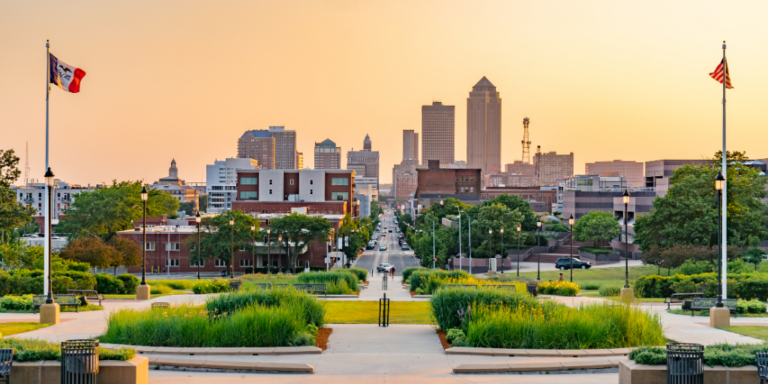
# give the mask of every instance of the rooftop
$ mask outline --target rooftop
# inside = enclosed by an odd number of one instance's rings
[[[266,130],[249,130],[244,133],[240,138],[244,138],[249,134],[253,135],[254,137],[261,138],[267,138],[271,137],[270,131]]]

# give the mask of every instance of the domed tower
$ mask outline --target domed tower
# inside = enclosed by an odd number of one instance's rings
[[[169,169],[169,178],[178,178],[178,170],[176,164],[175,159],[172,159],[171,165]]]
[[[366,135],[365,139],[364,140],[364,150],[368,150],[370,151],[372,149],[371,142],[369,135]]]

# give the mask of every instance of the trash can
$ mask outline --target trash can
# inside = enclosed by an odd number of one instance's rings
[[[61,384],[96,384],[99,370],[99,358],[98,354],[99,340],[66,340],[61,343]]]
[[[535,297],[538,295],[538,281],[530,281],[532,282],[527,282],[527,289],[529,294]]]
[[[704,346],[697,344],[672,343],[667,345],[667,384],[703,384],[703,360]]]

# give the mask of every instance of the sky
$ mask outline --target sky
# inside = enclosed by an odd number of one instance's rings
[[[765,138],[768,119],[768,22],[768,1],[571,1],[336,0],[214,1],[172,0],[90,1],[0,0],[0,149],[15,149],[24,171],[26,143],[29,147],[30,178],[42,179],[45,169],[45,41],[51,39],[51,52],[62,61],[87,71],[78,95],[53,88],[50,95],[50,164],[57,178],[80,185],[142,179],[150,183],[167,175],[171,159],[177,160],[179,176],[189,182],[204,181],[205,165],[237,154],[237,140],[244,131],[278,124],[297,132],[297,145],[306,165],[312,168],[314,143],[330,138],[345,152],[362,148],[366,133],[380,153],[381,183],[391,182],[392,166],[402,159],[402,129],[421,131],[421,106],[437,101],[456,106],[456,160],[466,160],[466,100],[473,85],[485,75],[498,89],[502,102],[502,165],[522,158],[523,117],[529,116],[532,153],[539,144],[544,152],[575,153],[575,174],[583,173],[585,162],[617,160],[698,159],[711,156],[722,147],[722,87],[708,76],[722,59],[722,40],[727,40],[730,71],[735,88],[728,91],[728,148],[755,158],[768,158]]]

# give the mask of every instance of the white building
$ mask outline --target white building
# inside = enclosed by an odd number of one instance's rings
[[[33,216],[41,216],[45,214],[44,210],[45,204],[45,183],[29,183],[25,186],[21,186],[11,187],[11,190],[15,192],[16,197],[16,201],[23,205],[34,209]],[[95,189],[90,186],[85,187],[74,184],[70,185],[57,179],[54,182],[52,214],[52,219],[58,221],[59,215],[64,212],[74,200],[75,196],[83,191]]]
[[[236,199],[237,187],[237,169],[249,170],[258,168],[258,160],[247,158],[228,158],[222,161],[217,161],[212,165],[206,165],[206,191],[208,195],[208,205],[207,212],[212,213],[218,213],[232,209],[232,202]]]

